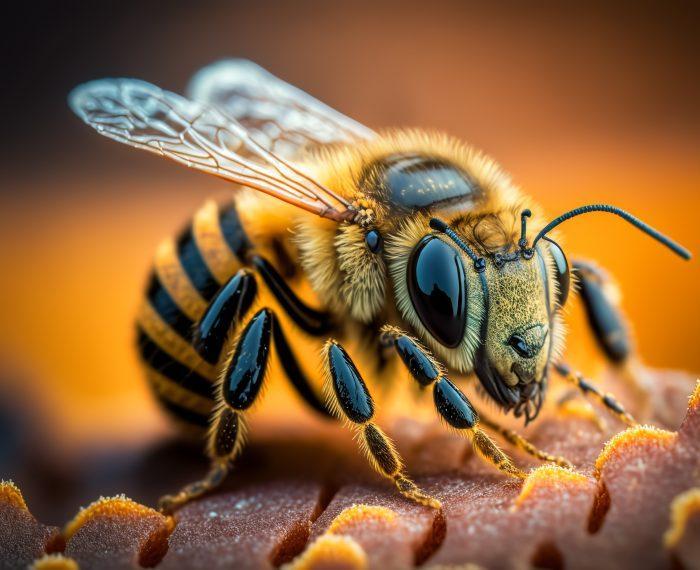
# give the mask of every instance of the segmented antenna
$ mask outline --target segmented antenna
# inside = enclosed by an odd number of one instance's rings
[[[528,209],[526,209],[521,212],[521,235],[518,244],[521,249],[525,249],[527,246],[526,229],[527,222],[527,218],[531,217],[531,211]]]
[[[487,266],[484,259],[477,256],[469,246],[442,220],[438,218],[432,218],[429,223],[430,227],[435,230],[443,233],[452,239],[472,260],[474,262],[474,266],[477,272],[483,272]]]
[[[667,247],[684,259],[689,260],[692,256],[688,250],[639,219],[627,212],[614,206],[603,204],[593,204],[576,208],[559,216],[550,222],[538,233],[533,242],[531,247],[534,248],[540,239],[557,226],[570,219],[577,216],[593,212],[605,212],[617,215]]]

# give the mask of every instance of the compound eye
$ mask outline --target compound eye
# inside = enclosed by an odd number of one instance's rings
[[[452,247],[434,236],[426,236],[417,245],[411,255],[407,270],[408,292],[414,308],[425,328],[442,344],[451,348],[458,346],[463,338],[467,313],[465,273],[461,257]]]
[[[558,287],[557,302],[560,307],[564,306],[568,297],[570,288],[570,268],[566,257],[563,251],[557,243],[550,239],[544,237],[549,243],[549,248],[554,261],[554,274]]]

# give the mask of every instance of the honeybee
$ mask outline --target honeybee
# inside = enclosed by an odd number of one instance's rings
[[[377,361],[373,374],[387,383],[395,373],[380,364],[395,353],[422,391],[431,391],[438,414],[449,427],[467,436],[479,456],[510,477],[526,476],[486,432],[491,432],[539,459],[569,466],[567,460],[538,449],[520,435],[480,416],[455,380],[472,377],[501,409],[529,422],[538,417],[552,372],[561,375],[628,424],[635,422],[613,396],[602,392],[560,360],[564,344],[562,310],[577,282],[592,328],[603,351],[614,362],[624,362],[632,352],[627,326],[613,299],[607,293],[603,274],[587,262],[569,262],[558,242],[558,225],[574,217],[592,212],[614,213],[688,260],[689,252],[630,214],[612,205],[590,205],[577,208],[547,222],[539,205],[518,189],[496,162],[451,136],[419,130],[397,130],[377,133],[330,108],[249,61],[225,60],[204,68],[193,78],[187,98],[135,79],[104,79],[83,84],[69,95],[70,106],[79,117],[103,135],[235,183],[232,200],[223,206],[208,201],[176,240],[167,240],[158,250],[137,325],[140,357],[157,399],[183,429],[206,431],[206,452],[212,464],[208,473],[200,480],[161,500],[160,508],[167,513],[222,483],[243,445],[247,413],[261,392],[272,346],[296,392],[318,413],[341,419],[352,429],[375,471],[393,482],[400,493],[419,503],[439,509],[439,501],[422,491],[409,477],[391,440],[375,422],[375,402],[346,344],[353,336],[362,335]],[[291,348],[283,322],[320,341],[324,388],[320,396]],[[250,315],[260,288],[266,288],[276,301],[276,310],[266,306]],[[294,289],[308,287],[321,306],[310,306]],[[538,229],[531,238],[527,226]]]

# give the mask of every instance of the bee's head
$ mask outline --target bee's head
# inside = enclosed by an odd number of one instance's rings
[[[548,247],[541,247],[528,259],[522,258],[518,244],[498,247],[492,254],[478,256],[454,230],[439,220],[433,219],[430,224],[434,231],[420,239],[410,253],[405,269],[406,294],[398,297],[403,300],[402,311],[427,344],[456,371],[463,373],[475,371],[484,389],[501,407],[529,420],[536,416],[544,397],[547,368],[556,340],[560,338],[557,307],[564,302],[569,288],[569,274],[568,265],[561,249],[552,242],[546,244],[557,254],[556,261]],[[489,220],[480,220],[479,230],[489,232]]]
[[[524,416],[527,423],[536,417],[542,405],[546,389],[548,367],[552,356],[559,352],[563,338],[559,312],[566,301],[570,286],[569,266],[561,248],[555,242],[547,242],[538,246],[529,258],[525,258],[517,252],[510,255],[497,254],[486,266],[479,278],[487,303],[482,321],[481,342],[474,357],[474,369],[485,391],[506,410],[513,410],[515,416]]]
[[[450,368],[460,373],[475,372],[487,394],[504,409],[529,421],[537,417],[543,401],[550,361],[560,350],[562,343],[560,311],[568,296],[571,278],[567,259],[559,245],[545,235],[557,225],[579,213],[590,211],[611,211],[611,207],[588,206],[565,214],[544,227],[529,245],[526,234],[526,223],[530,210],[522,211],[519,235],[495,247],[485,246],[476,230],[481,223],[487,235],[493,236],[495,228],[489,228],[489,217],[483,217],[469,227],[458,219],[452,227],[436,217],[430,220],[431,233],[423,234],[404,255],[405,263],[393,263],[391,270],[397,289],[397,302],[400,311],[422,338]],[[654,237],[685,257],[687,252],[660,234],[651,233]],[[395,261],[401,259],[401,252],[396,250],[393,256]],[[633,224],[647,231],[635,217]]]

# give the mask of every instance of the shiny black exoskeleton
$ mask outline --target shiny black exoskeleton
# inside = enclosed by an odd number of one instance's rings
[[[370,187],[370,192],[378,196],[380,202],[388,205],[397,211],[405,213],[428,208],[435,210],[453,207],[459,207],[467,209],[483,196],[483,192],[471,175],[455,165],[439,158],[415,154],[396,154],[385,158],[369,167],[368,172],[372,173],[372,179],[366,182]]]

